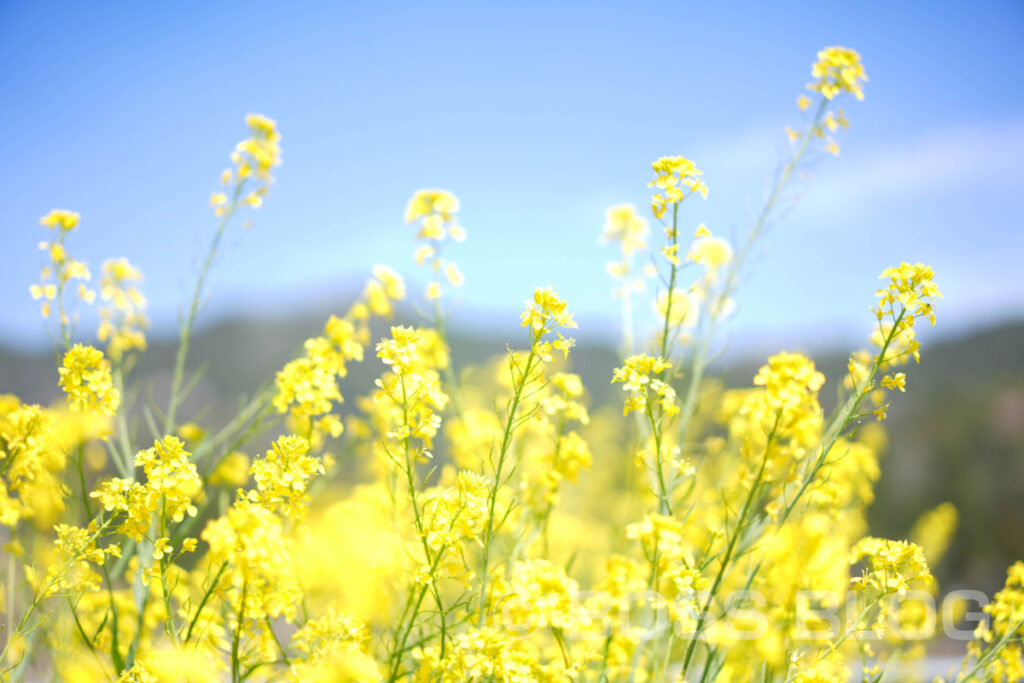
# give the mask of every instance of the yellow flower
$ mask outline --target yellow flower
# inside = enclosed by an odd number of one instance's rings
[[[414,253],[414,260],[417,265],[422,266],[435,255],[436,249],[432,246],[428,244],[424,244],[417,248],[417,249]]]
[[[272,168],[281,164],[280,134],[277,130],[276,122],[260,114],[249,114],[244,119],[250,130],[250,137],[237,144],[231,158],[236,167],[234,173],[240,180],[254,176],[269,183],[273,180],[270,174]]]
[[[933,281],[933,272],[931,268],[920,263],[912,265],[903,261],[898,267],[886,269],[879,278],[889,280],[887,287],[877,291],[878,302],[873,310],[885,336],[891,340],[885,356],[880,362],[882,366],[899,360],[909,354],[919,361],[919,343],[915,339],[914,325],[917,317],[926,317],[933,326],[935,322],[934,300],[943,296]]]
[[[631,393],[624,403],[623,415],[635,410],[643,412],[647,409],[650,391],[654,392],[666,414],[672,415],[678,412],[675,389],[656,377],[673,365],[659,357],[653,357],[642,353],[626,358],[624,366],[614,369],[612,383],[623,382],[623,390]]]
[[[463,275],[454,262],[449,262],[445,267],[445,275],[448,281],[452,286],[457,288],[462,286],[465,281],[464,275]]]
[[[64,356],[62,366],[59,370],[59,383],[68,396],[70,408],[77,411],[96,411],[106,415],[115,415],[119,404],[120,394],[113,384],[109,365],[101,351],[93,347],[76,344]]]
[[[812,77],[817,80],[807,86],[810,90],[819,92],[827,99],[831,100],[840,93],[847,92],[852,94],[859,100],[863,99],[863,85],[868,79],[864,71],[860,56],[855,50],[842,47],[828,47],[818,53],[818,59],[812,67]]]
[[[202,484],[194,465],[189,459],[191,454],[184,450],[184,445],[177,437],[165,436],[162,440],[156,441],[153,447],[137,452],[134,464],[143,468],[147,478],[146,487],[163,497],[162,509],[168,518],[180,523],[186,515],[193,518],[198,512],[192,501],[199,492]]]
[[[895,591],[903,595],[914,580],[929,583],[933,580],[921,548],[915,544],[905,541],[895,541],[870,537],[866,537],[857,543],[851,551],[850,563],[855,564],[862,561],[867,565],[861,576],[853,579],[854,584],[863,587],[872,587],[883,592]]]
[[[606,212],[606,220],[602,240],[609,242],[618,242],[623,255],[628,258],[633,252],[644,249],[646,245],[646,237],[649,231],[646,221],[641,217],[637,215],[635,208],[631,203],[610,207]]]
[[[413,195],[407,206],[405,217],[407,223],[431,214],[436,214],[446,221],[451,219],[453,215],[459,211],[459,200],[452,194],[444,190],[419,190]]]
[[[420,338],[418,331],[413,328],[404,326],[393,326],[390,331],[391,338],[381,340],[376,347],[378,358],[391,367],[394,372],[401,375],[409,371],[412,366],[419,360]]]
[[[309,454],[310,444],[305,438],[293,435],[280,437],[263,458],[256,459],[252,464],[250,472],[256,482],[258,495],[254,498],[270,511],[280,508],[287,517],[298,518],[305,514],[309,495],[307,491],[309,479],[315,474],[324,474],[325,470],[321,460]]]
[[[365,624],[355,618],[331,612],[321,618],[309,620],[292,635],[292,642],[296,650],[305,655],[305,661],[316,661],[342,649],[361,649],[369,640],[369,632]]]
[[[669,326],[691,328],[697,325],[700,313],[700,298],[696,291],[686,291],[675,287],[672,291],[671,308],[669,319]],[[655,309],[660,318],[664,319],[668,311],[669,297],[669,290],[659,290],[655,300]]]
[[[687,257],[689,261],[705,265],[709,271],[714,271],[729,263],[734,255],[730,244],[725,239],[714,237],[710,235],[697,237],[691,247]]]
[[[574,624],[574,610],[579,592],[579,584],[567,576],[562,568],[545,560],[533,559],[516,563],[512,568],[509,584],[510,592],[503,597],[503,606],[511,618],[511,623],[520,628],[526,627],[530,630],[551,627],[565,630]]]
[[[40,224],[49,228],[58,228],[58,230],[67,232],[76,228],[79,222],[80,218],[79,214],[72,211],[57,209],[53,209],[46,215],[40,219]]]
[[[952,540],[957,528],[959,516],[957,509],[952,503],[947,502],[925,512],[915,523],[910,533],[910,540],[921,547],[927,562],[931,565],[938,563],[945,554]]]
[[[649,187],[656,187],[661,191],[652,196],[652,210],[655,216],[660,219],[665,215],[667,207],[677,205],[687,196],[686,191],[691,194],[697,193],[706,199],[708,191],[707,186],[701,178],[702,173],[692,161],[681,156],[661,157],[651,164],[655,174],[655,179],[649,182]]]
[[[302,594],[292,556],[292,546],[286,535],[280,518],[258,504],[235,504],[224,516],[210,521],[200,536],[210,546],[209,557],[214,567],[227,562],[226,585],[233,588],[222,597],[230,601],[236,613],[243,612],[247,619],[260,621],[267,617],[283,616],[288,619],[294,619]]]
[[[393,269],[384,265],[378,264],[373,267],[372,272],[375,277],[382,287],[385,294],[390,300],[399,301],[405,298],[406,293],[404,281],[400,275]]]
[[[570,313],[566,310],[567,304],[550,287],[545,288],[536,288],[532,301],[528,300],[524,311],[521,315],[521,323],[523,327],[530,327],[535,340],[559,327],[569,329],[578,327]]]
[[[454,546],[463,541],[477,539],[483,531],[488,512],[487,504],[490,482],[478,474],[467,471],[460,471],[456,476],[455,487],[439,487],[426,491],[422,505],[422,534],[428,546],[437,554],[450,550],[459,551]]]
[[[162,537],[156,540],[154,544],[153,559],[158,561],[163,559],[166,556],[170,555],[173,549],[169,542],[170,538]]]
[[[137,663],[129,669],[124,670],[120,675],[118,679],[118,683],[159,683],[157,676],[141,663]]]
[[[662,255],[674,266],[679,266],[680,262],[678,255],[678,245],[674,244],[669,246],[662,246],[661,251]]]
[[[250,463],[248,456],[244,453],[235,450],[222,459],[211,474],[208,482],[213,486],[238,487],[244,486],[248,482]]]
[[[149,323],[144,313],[146,301],[137,285],[142,279],[142,272],[123,259],[109,259],[103,263],[100,285],[100,297],[104,304],[100,310],[101,321],[97,335],[99,340],[108,344],[107,349],[112,358],[119,360],[129,350],[145,350],[147,346],[145,331]]]
[[[69,256],[64,246],[64,241],[68,233],[78,225],[79,214],[63,210],[53,210],[41,219],[41,224],[47,227],[58,229],[55,241],[43,241],[38,244],[39,249],[48,253],[50,262],[41,269],[39,284],[32,285],[29,289],[31,296],[36,300],[42,299],[41,312],[44,318],[48,318],[53,310],[52,302],[56,301],[60,315],[61,333],[66,344],[69,339],[70,314],[64,310],[63,292],[72,280],[80,280],[76,289],[76,293],[79,299],[88,304],[94,303],[96,292],[85,285],[91,276],[86,264]]]
[[[891,389],[896,389],[902,392],[905,392],[906,378],[905,373],[899,372],[883,376],[881,383],[884,388]]]

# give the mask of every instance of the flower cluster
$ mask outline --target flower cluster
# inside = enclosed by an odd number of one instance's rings
[[[883,593],[896,592],[903,595],[913,582],[930,583],[933,579],[921,548],[915,544],[905,541],[896,541],[871,537],[865,537],[851,549],[850,564],[863,562],[866,566],[861,575],[852,579],[855,585],[865,588],[873,588]]]
[[[0,475],[0,524],[14,528],[20,519],[37,518],[40,523],[45,523],[50,516],[38,502],[47,501],[57,513],[63,510],[63,501],[69,492],[60,478],[66,465],[66,458],[62,449],[55,447],[54,440],[55,425],[53,414],[35,405],[22,406],[15,400],[0,396]]]
[[[723,412],[728,416],[730,433],[741,443],[743,454],[756,464],[765,460],[765,472],[768,477],[784,478],[790,475],[792,468],[798,466],[820,441],[823,419],[818,393],[825,381],[824,375],[815,369],[814,362],[801,354],[784,351],[769,358],[768,364],[760,368],[752,383],[761,389],[731,392],[723,403]]]
[[[984,607],[984,611],[990,615],[990,623],[980,623],[975,635],[977,639],[969,645],[974,655],[982,659],[987,652],[995,655],[986,669],[987,679],[1004,683],[1024,679],[1024,562],[1016,562],[1007,571],[1007,577],[1004,588],[995,594],[993,601]]]
[[[729,242],[722,238],[713,236],[709,230],[702,224],[697,229],[694,240],[687,255],[687,259],[692,262],[703,265],[709,273],[715,273],[724,266],[730,263],[733,257],[733,251]]]
[[[279,413],[288,413],[294,430],[306,435],[316,443],[324,433],[336,438],[343,432],[343,423],[333,412],[334,404],[344,401],[337,381],[348,374],[348,363],[363,361],[365,347],[369,340],[369,322],[371,315],[389,316],[393,313],[392,302],[404,299],[405,293],[404,282],[392,269],[378,265],[373,268],[374,276],[367,284],[361,299],[355,303],[344,317],[331,316],[325,324],[323,334],[307,339],[303,344],[304,354],[286,364],[275,376],[276,392],[272,403]]]
[[[550,347],[541,340],[543,336],[558,329],[572,329],[578,326],[567,309],[567,303],[550,287],[535,289],[532,300],[527,300],[525,309],[521,315],[521,325],[530,329],[534,351],[543,356],[550,356]],[[550,345],[561,351],[567,356],[574,342],[571,338],[563,338],[559,332],[559,339]]]
[[[559,502],[559,490],[563,481],[577,482],[580,472],[591,467],[594,458],[586,439],[574,427],[585,427],[589,422],[589,414],[583,402],[583,385],[579,376],[571,373],[558,372],[551,377],[538,404],[537,418],[520,438],[522,479],[520,483],[520,493],[526,506],[540,521],[542,527],[547,527],[549,511]]]
[[[910,354],[919,362],[919,343],[916,341],[913,328],[917,317],[925,317],[933,326],[935,323],[934,300],[943,296],[933,281],[933,269],[920,263],[913,265],[903,262],[897,267],[886,269],[878,278],[889,280],[888,286],[877,291],[878,302],[873,309],[880,325],[888,321],[892,324],[883,334],[886,339],[898,339],[903,348],[897,353],[883,356],[880,361],[882,365],[896,361],[900,357]]]
[[[943,296],[934,283],[932,269],[919,263],[913,265],[903,262],[899,266],[884,270],[879,279],[889,279],[887,287],[877,290],[878,303],[872,309],[878,322],[871,341],[880,349],[872,360],[868,354],[856,354],[850,358],[848,385],[870,393],[875,406],[875,415],[881,420],[885,419],[888,405],[884,403],[884,389],[906,391],[906,377],[904,372],[889,372],[881,377],[878,385],[868,382],[875,377],[873,370],[888,371],[893,366],[906,363],[911,357],[920,362],[920,343],[916,337],[915,324],[918,317],[925,317],[933,326],[935,322],[934,301]]]
[[[816,80],[808,85],[808,89],[822,94],[829,101],[842,93],[851,93],[859,100],[863,99],[863,83],[868,80],[858,52],[849,48],[833,46],[825,48],[818,53],[817,60],[812,66],[811,75]]]
[[[636,209],[632,204],[622,204],[607,209],[604,228],[601,238],[602,242],[617,244],[621,253],[621,260],[609,263],[607,267],[609,274],[618,279],[625,278],[631,274],[633,255],[647,247],[646,238],[649,232],[647,222],[637,214]],[[631,290],[640,290],[643,286],[643,279],[638,279],[627,283],[619,294],[623,295]]]
[[[691,160],[681,156],[662,157],[651,163],[656,178],[649,183],[649,187],[655,187],[660,191],[652,196],[652,211],[657,218],[662,219],[670,206],[675,207],[690,194],[698,193],[703,198],[707,198],[708,188],[702,177],[702,173]]]
[[[460,542],[479,538],[488,513],[487,498],[490,482],[474,472],[461,471],[455,476],[455,486],[442,486],[428,490],[424,495],[421,508],[422,522],[422,534],[428,547],[436,554],[441,554],[450,549],[456,550]]]
[[[708,583],[698,568],[694,566],[692,549],[688,548],[682,522],[674,517],[650,512],[641,522],[627,525],[626,538],[640,541],[645,556],[656,578],[655,587],[665,601],[672,619],[686,629],[692,629],[697,603],[697,591],[707,589]]]
[[[286,517],[297,518],[304,516],[309,498],[308,481],[314,474],[324,474],[325,470],[321,460],[310,454],[310,444],[305,438],[293,435],[280,437],[266,453],[264,457],[256,459],[249,470],[258,488],[250,494],[250,500],[258,502],[271,511],[281,510]]]
[[[114,387],[109,362],[104,358],[103,353],[94,347],[76,344],[64,354],[62,366],[59,370],[59,384],[67,395],[71,409],[79,411],[95,411],[105,415],[115,415],[120,401],[120,392]]]
[[[293,620],[302,594],[293,563],[291,543],[285,534],[282,521],[269,510],[257,504],[233,505],[225,515],[209,522],[200,537],[209,544],[209,558],[214,567],[226,564],[225,583],[230,590],[229,598],[235,613],[241,618],[257,621],[282,616]]]
[[[56,534],[55,547],[63,562],[51,566],[43,582],[42,594],[49,596],[61,593],[72,595],[79,593],[98,590],[101,584],[101,578],[94,565],[103,565],[108,553],[96,545],[101,530],[94,520],[85,528],[60,523],[53,528]],[[109,554],[116,556],[120,553],[116,545],[109,548]]]
[[[825,376],[815,369],[813,361],[798,353],[792,353],[784,351],[769,358],[768,364],[760,368],[753,381],[755,385],[764,387],[764,397],[769,409],[782,415],[785,425],[820,411],[817,401],[817,393],[825,383]]]
[[[113,478],[103,483],[91,496],[99,499],[105,510],[125,514],[116,532],[140,542],[151,526],[154,515],[159,514],[165,521],[182,522],[186,516],[195,517],[198,511],[193,502],[200,492],[201,482],[195,466],[180,440],[172,436],[166,436],[152,447],[138,452],[134,460],[135,467],[143,467],[146,478],[145,483],[123,478]]]
[[[145,331],[149,323],[144,311],[147,302],[138,287],[143,278],[141,271],[129,263],[126,258],[108,260],[103,263],[100,284],[100,299],[105,303],[100,309],[101,322],[97,334],[99,341],[107,343],[107,352],[113,360],[119,361],[126,352],[133,350],[144,351],[146,347]]]
[[[863,100],[863,83],[868,80],[858,53],[852,49],[841,47],[830,47],[818,52],[818,59],[812,66],[812,76],[815,80],[807,85],[807,89],[822,96],[821,102],[814,119],[805,133],[800,133],[787,126],[786,131],[791,143],[810,137],[824,140],[824,150],[834,155],[839,155],[839,148],[833,136],[838,129],[848,127],[849,123],[842,108],[830,108],[835,98],[844,93],[851,93],[859,100]],[[812,105],[812,98],[802,94],[797,99],[797,105],[801,111],[806,111]],[[803,140],[801,150],[806,148],[807,139]]]
[[[527,681],[538,680],[538,661],[519,641],[496,628],[486,627],[459,634],[449,646],[442,658],[440,646],[432,645],[417,653],[420,660],[415,679],[417,683],[431,681],[442,683],[461,683],[465,681],[487,680],[504,681]]]
[[[500,609],[503,615],[508,615],[508,623],[528,633],[534,630],[547,628],[566,629],[573,625],[577,613],[579,590],[579,584],[567,576],[564,569],[546,560],[533,559],[515,563],[507,583],[507,591],[501,595]]]
[[[671,363],[659,357],[653,357],[643,353],[625,358],[625,364],[615,369],[613,374],[612,383],[619,382],[623,383],[623,390],[630,393],[624,403],[623,414],[627,415],[632,411],[644,412],[648,410],[652,391],[664,414],[670,416],[678,413],[679,409],[676,403],[676,391],[666,382],[658,377],[672,367]]]
[[[434,354],[427,353],[429,346],[425,343],[431,336],[418,329],[405,326],[393,326],[390,331],[392,337],[381,339],[376,348],[378,358],[391,369],[376,381],[378,390],[374,397],[374,402],[389,412],[386,421],[392,427],[387,436],[406,444],[410,438],[422,441],[422,449],[417,457],[430,458],[429,450],[441,424],[439,412],[447,405],[449,398],[443,390],[439,373],[440,361],[447,363],[447,358],[440,359]]]
[[[374,277],[368,281],[362,297],[366,304],[358,303],[352,308],[351,315],[356,320],[364,321],[370,314],[383,317],[391,317],[394,312],[394,303],[404,300],[406,296],[406,290],[404,280],[398,273],[388,266],[378,264],[373,267],[372,272]]]
[[[275,121],[259,114],[249,114],[244,118],[250,132],[250,136],[237,144],[230,156],[234,168],[225,169],[221,175],[221,183],[226,186],[233,185],[232,197],[223,192],[215,192],[211,194],[210,201],[216,216],[224,218],[230,217],[240,203],[255,208],[260,208],[273,180],[271,170],[281,164],[280,134]],[[243,197],[246,185],[255,181],[256,187]]]
[[[353,680],[379,680],[380,673],[376,664],[366,650],[369,640],[369,632],[365,624],[353,617],[329,611],[326,615],[308,621],[293,634],[291,643],[302,656],[290,661],[288,681],[296,683],[311,681],[329,680],[341,671],[350,674]]]

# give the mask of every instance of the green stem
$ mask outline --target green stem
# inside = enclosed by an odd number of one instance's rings
[[[272,623],[269,616],[265,616],[265,622],[266,626],[270,633],[281,654],[282,659],[281,661],[286,665],[290,665],[290,659],[287,654],[284,647],[278,638],[276,633],[274,632]]]
[[[819,125],[829,101],[823,98],[808,129],[802,136],[800,145],[786,164],[775,183],[751,231],[739,252],[730,264],[722,291],[716,297],[713,309],[720,309],[722,305],[736,288],[741,267],[753,246],[766,226],[781,194],[807,150],[810,137]],[[708,321],[703,323],[704,331],[695,349],[691,369],[690,381],[687,388],[679,418],[679,431],[681,438],[685,438],[689,423],[695,411],[697,395],[707,363],[707,352],[714,334],[715,326],[715,318],[710,315]]]
[[[537,340],[536,336],[531,342],[531,349],[526,361],[520,380],[516,385],[512,400],[507,413],[497,463],[495,467],[495,479],[488,496],[488,517],[483,540],[481,590],[477,623],[477,627],[482,627],[485,617],[490,553],[493,540],[495,509],[498,490],[502,483],[501,478],[503,469],[514,431],[515,418],[522,398],[523,391],[529,379],[533,364],[536,357],[535,349]]]
[[[408,495],[413,508],[415,525],[417,534],[420,538],[426,562],[435,567],[438,563],[432,556],[431,550],[426,538],[415,483],[415,465],[413,461],[410,446],[410,440],[411,436],[407,435],[403,440]],[[430,584],[441,622],[441,657],[444,657],[447,630],[445,620],[445,614],[438,588],[436,576],[432,570],[430,578]],[[409,429],[409,402],[404,373],[400,377],[402,393],[403,426]],[[443,552],[443,548],[437,555],[437,561]]]
[[[131,481],[135,481],[134,472],[134,461],[128,432],[127,417],[127,402],[125,396],[123,370],[121,362],[115,362],[113,366],[113,378],[115,386],[121,397],[121,402],[117,414],[117,433],[121,454],[121,462],[116,463],[121,475]]]
[[[659,489],[659,513],[665,515],[672,515],[672,511],[670,499],[665,480],[663,468],[662,445],[662,432],[659,421],[654,416],[649,398],[646,402],[646,413],[650,423],[655,444],[655,451],[656,472]]]
[[[667,294],[665,316],[660,349],[660,354],[661,358],[667,360],[668,346],[668,340],[670,328],[671,313],[675,284],[677,277],[678,268],[674,261],[670,263],[671,268]],[[672,245],[678,250],[678,234],[677,223],[679,202],[673,205],[672,227],[671,234]],[[674,255],[678,260],[678,252]]]
[[[831,421],[822,442],[822,450],[807,476],[805,476],[795,496],[785,509],[779,519],[779,527],[784,524],[800,499],[824,464],[827,457],[856,415],[861,403],[874,386],[874,380],[885,361],[885,355],[897,332],[899,325],[907,312],[904,308],[897,317],[892,328],[887,335],[863,385],[854,392]]]
[[[185,645],[189,642],[192,636],[193,630],[205,606],[219,582],[219,580],[228,566],[228,562],[226,560],[221,566],[207,590],[205,592],[202,599],[197,608],[197,610],[188,627],[185,639]]]
[[[68,318],[64,301],[64,296],[66,284],[66,280],[64,273],[66,269],[63,264],[59,264],[55,269],[55,275],[57,282],[57,295],[58,313],[60,325],[61,341],[66,352],[71,349],[71,332],[68,322]],[[56,243],[63,249],[66,233],[64,230],[59,230],[59,235]]]
[[[181,399],[180,394],[191,335],[202,297],[204,285],[229,221],[236,209],[246,182],[244,178],[237,181],[231,200],[226,207],[210,245],[198,277],[188,313],[181,330],[181,338],[177,353],[168,408],[164,426],[164,434],[172,434],[175,428],[177,411]]]
[[[71,564],[75,562],[82,556],[80,548],[56,573],[47,580],[43,581],[34,596],[28,608],[13,631],[8,631],[7,641],[3,649],[0,653],[0,662],[4,662],[11,644],[22,634],[25,627],[39,606],[48,595],[54,584],[58,583]],[[110,524],[109,519],[100,525],[89,539],[83,544],[83,548],[92,544]],[[15,668],[15,666],[4,668],[3,673]]]
[[[247,583],[243,583],[239,606],[238,621],[233,635],[231,652],[232,672],[232,683],[238,683],[240,679],[241,669],[241,663],[239,657],[239,649],[242,629],[244,621],[245,605],[247,594]]]
[[[769,449],[774,438],[778,422],[777,418],[776,425],[768,436],[764,454],[758,472],[745,500],[736,528],[730,539],[715,579],[699,615],[694,633],[689,645],[683,662],[682,671],[685,676],[695,650],[707,613],[728,569],[737,542],[743,531],[743,528],[767,466]]]
[[[170,562],[170,558],[165,555],[159,561],[160,580],[165,610],[165,633],[171,637],[176,650],[180,650],[181,646],[171,605],[171,596],[167,580],[167,568]],[[166,522],[166,494],[162,498],[162,507],[160,517],[160,538],[166,537],[167,533]]]

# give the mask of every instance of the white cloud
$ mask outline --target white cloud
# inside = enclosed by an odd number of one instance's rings
[[[895,197],[905,198],[941,192],[962,192],[972,188],[1024,187],[1024,119],[995,125],[974,125],[932,130],[904,144],[877,149],[860,155],[849,164],[842,164],[815,182],[806,205],[808,210],[824,208],[833,213],[838,207],[847,208],[870,205]]]

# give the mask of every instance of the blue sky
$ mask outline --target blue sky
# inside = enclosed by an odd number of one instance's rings
[[[745,235],[785,147],[784,126],[802,120],[794,105],[818,48],[836,43],[860,50],[870,77],[864,102],[846,104],[852,126],[840,136],[841,157],[820,159],[790,195],[800,197],[759,247],[747,271],[734,329],[735,343],[804,344],[864,334],[879,271],[903,259],[933,264],[945,295],[939,321],[947,335],[1024,313],[1024,87],[1024,7],[1019,2],[830,4],[751,3],[718,10],[709,3],[24,3],[0,2],[0,122],[5,133],[0,172],[4,198],[0,205],[0,341],[28,346],[47,339],[27,289],[41,265],[39,216],[56,206],[78,210],[83,219],[68,248],[96,269],[106,256],[127,256],[144,270],[152,315],[159,329],[170,329],[189,289],[196,259],[215,227],[206,201],[250,111],[279,120],[285,159],[276,185],[251,230],[233,232],[214,276],[207,316],[312,307],[342,295],[380,262],[414,276],[412,230],[401,223],[405,202],[418,187],[445,187],[460,197],[469,240],[451,251],[468,278],[455,312],[459,325],[512,320],[535,285],[551,284],[567,298],[586,328],[605,329],[617,312],[603,268],[610,255],[597,241],[606,207],[626,201],[647,207],[651,159],[681,153],[702,167],[711,190],[708,202],[688,204],[683,225],[705,222],[717,235]]]

